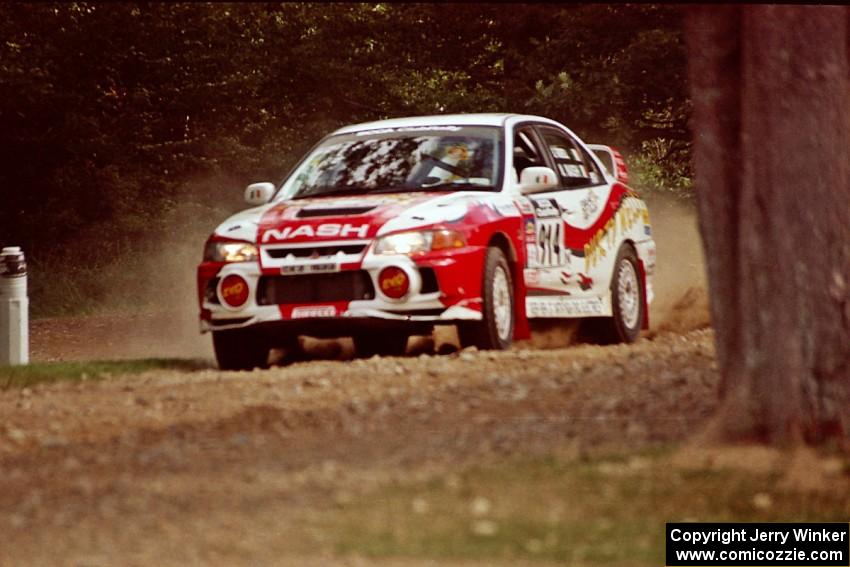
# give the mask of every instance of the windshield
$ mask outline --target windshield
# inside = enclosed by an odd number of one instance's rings
[[[431,127],[414,127],[373,130],[333,136],[326,139],[308,155],[287,180],[278,195],[278,200],[303,198],[334,194],[353,194],[420,191],[493,190],[498,186],[500,147],[500,129],[496,127],[437,126]]]

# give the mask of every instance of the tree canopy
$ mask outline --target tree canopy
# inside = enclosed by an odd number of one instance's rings
[[[0,192],[0,242],[24,245],[34,258],[95,243],[116,255],[150,231],[168,230],[162,213],[182,203],[237,203],[240,187],[251,181],[282,178],[293,161],[328,131],[346,123],[417,114],[494,111],[536,113],[560,120],[587,139],[617,145],[660,186],[679,190],[689,185],[686,72],[680,13],[673,7],[646,5],[368,4],[252,4],[93,3],[0,4]]]

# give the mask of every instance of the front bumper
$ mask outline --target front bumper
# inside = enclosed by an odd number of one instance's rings
[[[271,305],[265,285],[270,279],[293,278],[312,278],[313,283],[326,274],[309,272],[317,268],[327,270],[329,263],[326,258],[275,261],[264,254],[262,265],[257,262],[231,263],[203,263],[198,268],[198,285],[201,308],[201,331],[236,329],[278,323],[287,323],[291,326],[309,328],[318,320],[328,323],[327,328],[345,329],[346,322],[361,324],[366,320],[382,320],[388,323],[435,324],[474,320],[481,320],[481,272],[484,254],[483,247],[469,246],[461,249],[412,257],[401,255],[373,255],[368,251],[362,261],[338,262],[326,275],[360,271],[371,285],[371,292],[363,299],[348,297],[340,290],[341,298],[335,299],[325,290],[321,301],[275,302]],[[402,299],[393,299],[381,293],[378,278],[380,271],[389,266],[401,268],[410,280],[409,292]],[[226,305],[218,294],[217,282],[231,274],[240,276],[248,284],[248,299],[240,308],[233,308]]]

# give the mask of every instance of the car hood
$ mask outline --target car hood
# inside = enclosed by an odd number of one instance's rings
[[[402,193],[333,197],[322,197],[282,201],[243,211],[227,219],[215,231],[217,236],[266,244],[275,243],[351,239],[365,239],[400,230],[414,229],[442,222],[456,222],[465,216],[471,203],[496,197],[497,194],[478,191],[463,191],[448,193]]]

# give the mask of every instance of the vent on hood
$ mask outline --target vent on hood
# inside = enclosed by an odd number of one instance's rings
[[[296,216],[299,218],[304,218],[328,216],[347,216],[363,214],[377,207],[374,205],[367,205],[369,206],[351,207],[323,208],[307,208],[299,210]]]

